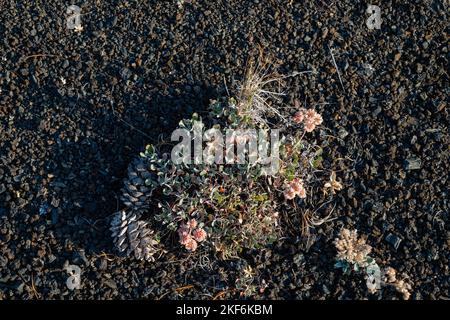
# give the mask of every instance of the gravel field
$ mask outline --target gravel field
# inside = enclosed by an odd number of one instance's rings
[[[244,267],[249,264],[255,270],[260,286],[249,299],[402,299],[401,294],[389,288],[371,296],[366,290],[364,276],[344,274],[334,267],[336,252],[333,242],[342,227],[358,230],[373,248],[372,258],[407,275],[412,286],[411,299],[450,299],[449,236],[449,149],[448,0],[373,1],[381,7],[382,28],[370,30],[367,26],[367,2],[358,0],[256,1],[187,1],[181,5],[174,1],[80,1],[83,31],[77,32],[66,27],[68,1],[0,1],[0,299],[230,299],[243,298],[235,286]],[[223,261],[202,249],[193,254],[174,249],[153,263],[121,257],[114,251],[109,229],[110,215],[121,207],[119,197],[128,164],[149,143],[155,143],[161,133],[170,134],[180,120],[205,109],[211,99],[226,94],[227,85],[244,76],[246,61],[259,47],[274,55],[281,73],[312,71],[288,80],[287,104],[296,99],[320,112],[323,117],[322,129],[314,135],[328,138],[323,160],[334,167],[345,186],[334,198],[333,221],[317,226],[308,239],[295,232],[265,249],[243,252],[243,260]],[[67,288],[67,262],[81,267],[81,288],[73,291]]]

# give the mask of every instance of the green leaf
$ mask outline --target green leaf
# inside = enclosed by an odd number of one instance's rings
[[[376,264],[374,259],[370,257],[367,257],[366,259],[366,263],[369,265],[374,264]]]
[[[315,158],[314,159],[312,162],[312,167],[315,169],[319,168],[321,165],[323,160],[322,155],[321,157],[320,155]]]
[[[258,194],[253,196],[254,200],[254,201],[259,202],[263,202],[267,200],[267,195],[265,194]]]
[[[322,153],[323,155],[323,150],[324,149],[320,148],[314,153],[314,157],[312,161],[311,162],[312,167],[315,168],[316,168],[320,167],[323,160]]]
[[[146,146],[145,152],[149,154],[153,154],[155,151],[155,149],[153,145],[151,144],[150,144]]]

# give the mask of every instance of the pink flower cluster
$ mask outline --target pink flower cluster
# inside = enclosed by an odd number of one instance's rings
[[[293,119],[294,122],[299,124],[303,122],[304,123],[304,127],[306,132],[312,132],[315,128],[316,126],[320,125],[323,121],[322,116],[315,111],[314,109],[310,109],[300,108],[300,110],[294,114]]]
[[[294,180],[289,183],[286,183],[285,186],[284,195],[287,200],[291,200],[295,198],[297,195],[301,198],[306,198],[306,191],[304,187],[302,179],[296,178]]]
[[[184,245],[187,250],[192,252],[196,250],[199,242],[205,241],[207,235],[206,231],[201,228],[197,228],[198,223],[195,219],[191,219],[187,224],[182,224],[177,232],[178,232],[180,239],[180,244]]]

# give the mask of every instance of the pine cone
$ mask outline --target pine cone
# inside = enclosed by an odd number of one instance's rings
[[[120,211],[115,214],[111,222],[111,228],[114,245],[119,251],[125,253],[127,257],[133,254],[138,260],[145,260],[151,262],[155,260],[154,256],[157,251],[159,251],[157,247],[158,243],[154,238],[153,230],[149,229],[146,222],[139,220],[138,221],[139,215],[132,211],[128,214],[124,211]]]
[[[137,158],[129,165],[128,170],[128,178],[124,182],[124,187],[122,190],[122,194],[121,199],[128,208],[135,212],[140,214],[148,208],[148,200],[151,195],[151,188],[147,187],[145,184],[146,179],[151,178],[154,174],[148,171],[147,158]]]

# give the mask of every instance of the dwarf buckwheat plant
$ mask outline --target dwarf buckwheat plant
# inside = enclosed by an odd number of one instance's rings
[[[397,280],[395,269],[389,267],[384,270],[384,276],[381,275],[382,271],[374,259],[368,255],[372,251],[372,247],[366,244],[366,240],[362,238],[358,238],[356,230],[341,229],[339,236],[334,242],[337,250],[337,261],[335,265],[336,268],[342,268],[344,273],[348,273],[352,270],[357,272],[361,271],[365,271],[366,282],[369,293],[374,294],[381,289],[381,285],[389,285],[394,287],[398,292],[402,293],[404,299],[407,300],[410,296],[411,285],[404,280]]]
[[[356,272],[360,268],[368,267],[367,266],[372,263],[373,259],[369,255],[372,249],[366,242],[364,238],[358,238],[356,229],[352,231],[347,229],[342,229],[339,234],[339,237],[334,241],[337,251],[337,257],[339,266],[343,266],[344,272],[346,268],[345,264],[353,265]]]
[[[384,282],[388,285],[390,285],[394,287],[397,291],[403,295],[403,299],[405,300],[409,300],[411,294],[410,291],[412,290],[412,286],[408,283],[407,284],[406,279],[397,279],[397,273],[395,269],[391,267],[387,267],[385,271],[385,275]]]
[[[132,166],[126,181],[122,198],[129,211],[137,212],[136,216],[147,221],[161,235],[173,234],[180,246],[188,252],[194,252],[200,248],[211,249],[224,259],[238,257],[242,250],[262,248],[281,238],[283,230],[281,210],[288,211],[304,203],[308,196],[308,184],[316,178],[313,173],[320,148],[308,141],[308,137],[324,120],[314,109],[302,109],[295,105],[293,111],[282,106],[281,97],[285,94],[279,90],[285,78],[269,71],[270,67],[267,63],[252,64],[243,82],[237,86],[237,98],[222,97],[212,101],[204,118],[194,113],[190,119],[181,120],[178,127],[192,134],[200,127],[208,126],[217,130],[261,130],[265,132],[275,129],[280,131],[279,141],[258,145],[258,150],[279,147],[277,158],[279,162],[279,170],[268,175],[263,162],[258,157],[256,162],[220,163],[211,160],[215,151],[227,151],[226,147],[220,141],[207,139],[203,156],[207,161],[177,162],[157,147],[149,145]],[[248,142],[249,137],[245,134],[234,137],[239,141]],[[245,147],[247,157],[251,156],[248,143]]]

